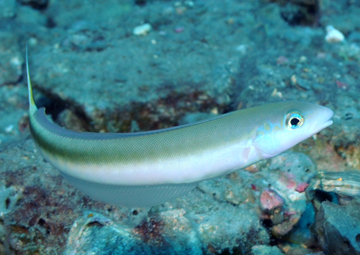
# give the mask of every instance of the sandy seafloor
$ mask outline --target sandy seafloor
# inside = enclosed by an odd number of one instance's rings
[[[199,0],[187,1],[153,0],[107,0],[103,1],[65,0],[0,0],[0,254],[287,254],[360,254],[360,204],[359,200],[360,142],[360,0],[291,0],[285,1]],[[111,132],[130,132],[153,130],[192,122],[235,110],[286,100],[306,101],[326,106],[334,111],[334,124],[285,153],[229,175],[202,182],[196,189],[180,198],[152,208],[121,208],[95,201],[69,185],[50,164],[44,161],[35,146],[28,127],[28,106],[24,65],[26,43],[29,48],[29,60],[36,102],[60,125],[76,131]],[[338,189],[330,185],[330,190],[316,191],[312,203],[303,192],[307,185],[325,179],[327,175],[315,175],[320,171],[336,172],[334,181],[341,181]],[[329,24],[345,36],[325,40]],[[134,28],[149,23],[151,28],[134,35]]]

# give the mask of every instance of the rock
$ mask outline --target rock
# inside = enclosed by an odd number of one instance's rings
[[[151,31],[152,27],[150,24],[146,23],[145,24],[138,26],[133,29],[133,34],[138,36],[142,35],[146,35]]]
[[[322,202],[326,200],[331,201],[336,200],[339,204],[346,203],[354,198],[360,198],[360,191],[358,188],[360,184],[360,172],[358,171],[329,172],[325,171],[320,171],[311,179],[310,184],[306,191],[306,195],[308,200],[312,201],[314,207],[318,210]]]
[[[84,251],[89,252],[91,251],[99,255],[106,255],[110,250],[112,254],[211,254],[217,254],[229,250],[235,249],[247,254],[251,250],[253,245],[259,243],[268,243],[268,237],[264,229],[257,225],[258,220],[252,216],[246,216],[246,211],[240,212],[239,209],[231,210],[230,207],[224,206],[224,209],[219,208],[202,213],[196,213],[189,208],[181,209],[169,209],[162,211],[150,212],[148,216],[136,226],[132,227],[128,224],[120,224],[103,215],[93,212],[87,212],[75,221],[69,233],[65,254],[79,254]],[[233,212],[243,216],[237,220]]]
[[[185,210],[179,209],[162,213],[157,217],[150,218],[133,229],[125,226],[117,224],[108,218],[100,214],[93,212],[85,212],[83,216],[77,219],[74,223],[69,234],[66,251],[63,254],[71,254],[92,253],[100,255],[110,254],[127,254],[131,255],[144,254],[189,254],[202,255],[201,244],[194,229],[188,219],[184,217]]]
[[[360,254],[360,200],[354,200],[345,206],[338,205],[327,201],[322,203],[319,211],[316,216],[315,230],[318,236],[320,246],[326,254],[349,254],[356,255]]]
[[[344,35],[338,30],[333,27],[332,25],[328,25],[326,28],[327,33],[325,37],[326,42],[331,43],[339,43],[344,41],[345,39]]]
[[[209,112],[216,107],[219,113],[223,112],[229,101],[215,102],[217,98],[232,85],[225,80],[219,81],[219,85],[215,87],[209,79],[213,76],[210,62],[208,68],[197,63],[204,54],[190,54],[175,52],[163,56],[161,63],[149,52],[150,48],[144,46],[149,42],[142,41],[135,46],[131,38],[125,40],[113,47],[104,47],[99,44],[94,44],[85,37],[77,38],[75,45],[73,39],[71,35],[63,42],[77,51],[63,51],[48,47],[39,53],[30,53],[30,67],[33,84],[38,84],[41,90],[50,91],[53,96],[61,97],[70,107],[80,106],[89,122],[87,124],[92,126],[97,131],[129,132],[132,120],[136,120],[141,131],[157,129],[176,125],[185,112]],[[199,69],[193,73],[201,78],[201,83],[190,77],[185,83],[181,76],[188,70]],[[171,64],[171,70],[164,59],[172,58],[172,54],[186,56]],[[85,54],[77,50],[95,51],[97,54]],[[104,65],[108,66],[106,73],[99,71]],[[164,42],[158,42],[154,47],[163,47]],[[131,63],[138,63],[141,69],[134,67]],[[126,50],[132,47],[140,47],[135,50]],[[220,72],[222,78],[229,76]],[[50,65],[43,65],[44,62],[53,63]],[[70,87],[69,84],[78,84]],[[167,43],[165,47],[171,47]],[[82,75],[76,75],[79,71]],[[139,40],[143,40],[141,36]]]
[[[0,19],[1,35],[0,104],[0,172],[7,191],[14,190],[15,194],[25,194],[0,218],[0,254],[20,253],[25,251],[30,254],[62,254],[72,225],[76,222],[93,231],[113,227],[123,235],[129,234],[129,244],[138,245],[136,238],[154,237],[149,241],[152,245],[159,241],[158,234],[170,241],[173,236],[190,242],[190,238],[174,232],[170,227],[181,226],[187,231],[190,223],[203,252],[208,254],[232,252],[250,254],[253,245],[264,244],[260,249],[272,254],[278,250],[269,246],[269,230],[275,243],[282,247],[286,241],[314,248],[312,238],[307,232],[296,231],[286,240],[286,235],[302,222],[306,201],[303,192],[308,182],[307,176],[318,169],[331,171],[360,170],[360,131],[359,127],[360,113],[358,86],[360,54],[359,39],[360,23],[359,4],[355,1],[290,0],[287,8],[282,0],[268,1],[175,1],[114,0],[98,1],[0,0]],[[331,107],[336,112],[333,125],[293,149],[304,153],[287,153],[226,176],[204,182],[190,194],[160,206],[156,214],[148,215],[148,210],[142,209],[117,208],[93,201],[67,184],[51,166],[42,159],[31,140],[19,140],[20,134],[27,135],[27,103],[23,59],[26,41],[29,46],[30,68],[36,96],[40,93],[62,104],[62,113],[49,111],[57,123],[65,122],[78,131],[125,132],[163,128],[194,120],[203,116],[190,113],[212,113],[216,114],[281,100],[303,100]],[[269,187],[285,201],[276,216],[267,214],[260,207],[261,192]],[[320,25],[334,24],[346,37],[346,43],[328,44],[324,39],[325,33]],[[147,36],[133,36],[133,27],[149,22],[154,27]],[[95,212],[89,223],[78,221],[85,211]],[[297,78],[294,89],[288,78],[292,75]],[[166,228],[158,229],[156,223],[158,219]],[[310,158],[304,154],[310,155],[315,164],[310,164]],[[163,248],[170,253],[177,251]],[[16,57],[15,65],[10,60]],[[181,223],[174,223],[177,217]]]
[[[2,149],[0,156],[0,173],[6,187],[3,191],[4,196],[0,204],[0,209],[4,212],[0,217],[0,242],[5,244],[5,237],[10,236],[8,248],[15,251],[28,250],[34,253],[51,254],[50,248],[61,253],[66,249],[66,254],[92,252],[99,255],[119,252],[124,254],[154,254],[156,250],[160,254],[216,254],[235,249],[245,254],[249,253],[253,245],[270,243],[269,235],[260,222],[256,210],[258,203],[251,203],[235,206],[231,203],[225,202],[220,202],[210,194],[206,194],[197,188],[183,197],[153,208],[149,213],[149,208],[119,208],[94,201],[72,187],[59,175],[58,171],[45,162],[37,152],[32,139],[10,144]],[[1,203],[8,208],[1,209]],[[7,249],[5,254],[10,254]]]
[[[305,193],[300,193],[298,190],[298,186],[308,182],[308,181],[315,171],[316,167],[310,158],[301,153],[290,152],[286,152],[277,157],[271,159],[271,163],[269,167],[270,170],[269,175],[265,178],[271,183],[271,187],[284,201],[284,205],[278,209],[269,214],[269,212],[264,210],[262,218],[266,219],[270,219],[272,223],[271,231],[276,236],[282,236],[290,232],[299,221],[306,208],[306,197]],[[271,171],[271,169],[275,169],[278,171]]]
[[[25,90],[20,86],[2,86],[0,89],[0,128],[0,142],[1,146],[20,139],[24,137],[27,133],[26,127],[28,126],[28,120],[24,121],[27,117],[27,111],[23,108],[27,107],[27,95]],[[0,76],[2,74],[0,71]]]
[[[3,18],[7,19],[8,18],[13,18],[16,14],[16,0],[0,0],[0,19]]]
[[[20,80],[22,73],[22,66],[24,62],[22,55],[21,56],[18,43],[18,37],[11,33],[4,32],[0,32],[0,70],[1,68],[0,77],[0,85],[10,84],[14,84]]]
[[[48,18],[36,9],[33,8],[27,5],[19,5],[16,10],[17,12],[16,19],[18,23],[26,25],[27,31],[30,35],[29,38],[33,38],[42,37],[39,35],[47,32],[42,28],[48,25]],[[31,46],[32,42],[31,44],[29,40],[29,46]]]
[[[283,255],[283,254],[277,247],[273,247],[264,245],[254,245],[252,249],[252,255],[270,255],[268,254],[275,255]]]
[[[301,246],[310,247],[316,247],[317,245],[317,240],[315,234],[310,230],[309,226],[312,226],[315,222],[315,213],[312,204],[308,203],[305,211],[302,215],[298,223],[287,235],[283,237],[287,242]]]
[[[284,201],[282,197],[279,196],[276,192],[276,191],[270,189],[266,189],[261,193],[260,200],[260,206],[262,210],[269,210],[269,211],[273,210],[278,207],[280,208],[284,205]]]

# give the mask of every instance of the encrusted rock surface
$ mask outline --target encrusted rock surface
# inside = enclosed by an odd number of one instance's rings
[[[316,216],[316,222],[315,229],[321,246],[324,252],[328,254],[360,254],[360,200],[354,200],[345,206],[344,206],[325,201],[321,204],[321,208]]]
[[[318,254],[328,251],[328,241],[339,233],[339,239],[356,247],[357,236],[346,234],[342,228],[334,223],[326,232],[311,233],[309,229],[314,219],[315,210],[306,202],[305,191],[310,179],[318,171],[360,171],[360,107],[359,100],[360,60],[359,5],[358,1],[304,0],[278,1],[258,0],[254,1],[216,0],[173,1],[143,0],[69,1],[51,0],[0,0],[0,214],[0,254],[57,254],[66,252],[95,250],[100,255],[100,247],[106,248],[106,241],[110,244],[105,252],[111,253],[117,249],[168,253],[191,253],[215,254],[232,252],[236,254],[253,253]],[[197,189],[183,197],[154,208],[118,208],[91,200],[66,183],[52,167],[42,159],[28,135],[27,116],[27,94],[24,71],[24,55],[26,43],[29,47],[30,68],[37,104],[45,107],[55,122],[76,131],[117,132],[142,131],[167,127],[190,122],[234,110],[277,101],[290,100],[308,101],[330,107],[335,112],[333,125],[294,148],[294,152],[287,153],[226,176],[200,183]],[[356,219],[354,206],[349,209],[336,205],[337,199],[344,206],[355,202],[329,193],[334,205],[319,203],[328,221],[341,218],[344,227],[352,223],[336,213],[347,213],[349,219]],[[330,24],[346,37],[341,42],[330,44],[325,40],[326,28]],[[279,196],[275,208],[263,206],[269,202],[260,199],[262,193],[270,190]],[[135,36],[132,30],[144,24],[150,24],[152,29]],[[316,244],[314,235],[322,236],[322,246]],[[117,246],[121,240],[127,240],[126,245]],[[81,245],[74,245],[77,239]]]

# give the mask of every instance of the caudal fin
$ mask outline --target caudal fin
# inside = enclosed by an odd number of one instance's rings
[[[37,108],[37,107],[33,98],[32,88],[31,84],[29,71],[28,56],[28,47],[26,44],[26,63],[27,81],[28,88],[29,106],[29,111],[30,115],[31,115],[36,112]]]

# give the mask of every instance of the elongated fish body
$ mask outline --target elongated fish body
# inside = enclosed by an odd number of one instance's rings
[[[28,77],[30,129],[34,140],[44,158],[52,165],[74,186],[95,199],[119,206],[149,206],[159,204],[179,196],[191,190],[201,181],[233,172],[233,171],[250,165],[260,160],[275,156],[332,124],[331,118],[333,113],[330,109],[318,105],[297,101],[275,103],[233,112],[208,120],[182,126],[160,130],[128,134],[112,133],[105,134],[93,133],[80,133],[64,129],[51,122],[45,114],[44,108],[37,109],[33,99],[27,59],[27,77]]]

